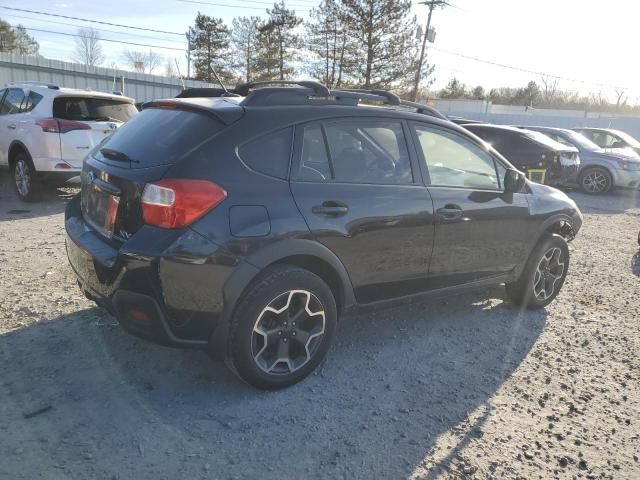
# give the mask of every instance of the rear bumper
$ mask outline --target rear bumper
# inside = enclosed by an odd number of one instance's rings
[[[572,166],[561,166],[559,169],[550,171],[549,184],[553,186],[572,186],[577,184],[579,168],[576,164]]]
[[[123,245],[111,243],[88,226],[82,218],[79,196],[68,203],[65,213],[66,243],[67,256],[84,294],[112,313],[126,330],[135,335],[163,345],[186,348],[205,348],[209,343],[223,311],[223,284],[231,272],[229,267],[216,265],[215,261],[204,261],[194,262],[192,256],[184,252],[197,251],[206,258],[218,248],[192,231],[169,231],[144,227]]]
[[[46,173],[74,173],[76,177],[80,174],[82,167],[82,161],[78,162],[78,160],[66,160],[59,157],[33,157],[32,160],[35,168],[37,172]],[[66,165],[66,167],[60,168],[62,165]]]

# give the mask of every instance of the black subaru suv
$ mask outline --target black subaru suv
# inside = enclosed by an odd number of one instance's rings
[[[316,82],[293,82],[293,86],[248,84],[207,97],[191,97],[151,102],[138,115],[95,148],[83,163],[81,195],[68,203],[65,216],[68,256],[84,294],[111,312],[129,332],[169,346],[203,348],[222,359],[245,381],[260,388],[282,388],[303,379],[317,367],[330,347],[340,315],[352,307],[421,294],[454,292],[467,288],[503,283],[512,302],[527,308],[542,308],[554,299],[563,284],[569,265],[568,243],[580,229],[583,219],[575,203],[558,190],[530,182],[487,144],[426,106],[405,102],[389,92],[330,90]]]

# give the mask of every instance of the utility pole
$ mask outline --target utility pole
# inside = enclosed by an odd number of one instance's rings
[[[425,56],[427,39],[429,32],[433,10],[437,7],[443,7],[448,5],[447,0],[427,0],[419,3],[428,6],[429,10],[426,26],[423,34],[421,50],[412,94],[412,100],[416,102],[420,82],[421,80],[422,68]]]

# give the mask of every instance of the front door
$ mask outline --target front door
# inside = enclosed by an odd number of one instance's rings
[[[433,200],[436,222],[434,247],[429,274],[431,288],[440,288],[468,283],[508,272],[525,259],[528,234],[529,209],[526,193],[504,193],[502,182],[507,167],[483,146],[452,130],[417,123],[412,125],[428,187]]]
[[[297,127],[295,155],[291,186],[297,204],[315,238],[334,252],[345,266],[352,282],[358,303],[363,303],[415,293],[425,288],[434,232],[433,205],[428,191],[422,183],[415,159],[410,156],[407,142],[408,128],[401,120],[355,117],[312,123]]]

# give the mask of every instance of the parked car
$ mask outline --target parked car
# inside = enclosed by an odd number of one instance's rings
[[[472,124],[463,126],[490,144],[510,161],[515,166],[525,172],[530,180],[553,186],[564,187],[572,186],[576,183],[580,161],[578,150],[574,147],[561,144],[552,140],[540,133],[508,126],[485,124]]]
[[[640,158],[636,154],[625,149],[603,149],[581,134],[572,130],[548,127],[522,127],[539,132],[560,143],[578,148],[581,162],[578,178],[578,185],[584,193],[599,194],[605,193],[616,187],[636,188],[640,186]]]
[[[620,130],[599,128],[582,127],[573,129],[575,131],[583,135],[600,147],[606,149],[628,149],[639,155],[640,155],[640,142],[632,136]]]
[[[30,83],[8,84],[0,93],[0,166],[5,165],[11,169],[13,183],[21,200],[30,202],[37,191],[37,182],[63,183],[71,178],[79,176],[83,159],[90,150],[107,136],[137,113],[132,99],[118,95],[85,90],[62,88],[55,85],[46,85]]]
[[[474,135],[420,107],[413,112],[391,92],[330,90],[316,82],[300,82],[301,86],[266,86],[258,82],[235,88],[242,97],[188,98],[154,101],[88,155],[83,164],[81,195],[68,203],[65,215],[68,257],[84,294],[112,312],[127,331],[166,345],[206,349],[223,360],[245,381],[260,388],[282,388],[302,380],[318,366],[330,347],[340,315],[353,307],[427,293],[447,293],[505,282],[509,298],[522,307],[543,308],[556,297],[566,277],[570,259],[567,244],[581,228],[582,216],[575,203],[560,191],[527,181],[509,162]],[[360,100],[381,103],[385,106],[359,106]]]

